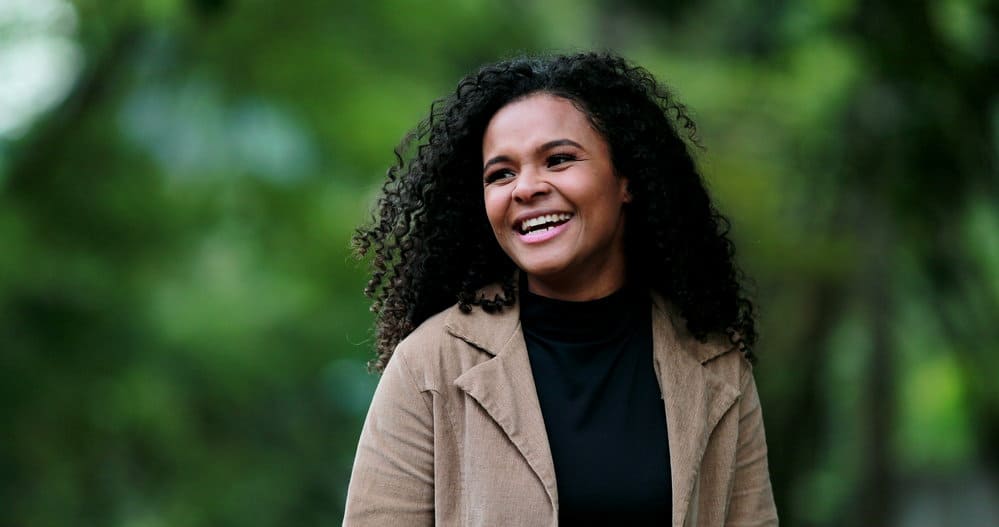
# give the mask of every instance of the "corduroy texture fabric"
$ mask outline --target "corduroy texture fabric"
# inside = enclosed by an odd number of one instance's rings
[[[453,307],[430,318],[399,344],[378,385],[361,434],[347,496],[344,526],[558,526],[558,500],[555,473],[519,318],[517,305],[493,315],[476,308],[468,315]],[[665,403],[672,479],[672,517],[661,524],[676,527],[705,526],[765,526],[778,525],[769,476],[762,414],[750,363],[722,335],[703,344],[690,336],[667,302],[653,294],[652,320],[655,368]],[[493,285],[482,292],[490,299],[499,289]]]

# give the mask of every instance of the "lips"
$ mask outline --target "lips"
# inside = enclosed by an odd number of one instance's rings
[[[573,217],[573,213],[563,212],[544,212],[539,214],[524,215],[514,222],[514,230],[521,234],[527,234],[554,228],[568,221]]]
[[[570,213],[551,213],[539,215],[534,215],[524,220],[515,223],[516,227],[513,229],[519,239],[523,242],[529,244],[541,243],[549,240],[557,236],[566,230],[570,221],[573,219],[574,215]]]

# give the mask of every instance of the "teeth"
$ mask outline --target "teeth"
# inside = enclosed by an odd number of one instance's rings
[[[529,219],[522,222],[520,230],[525,232],[534,227],[547,223],[552,223],[558,221],[564,221],[570,219],[572,214],[560,213],[555,214],[549,214]],[[549,226],[546,230],[554,227]]]

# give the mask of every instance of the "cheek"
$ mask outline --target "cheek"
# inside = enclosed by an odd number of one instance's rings
[[[506,210],[504,202],[501,197],[495,191],[486,191],[484,194],[484,204],[487,217],[490,224],[493,230],[497,230],[504,222]]]

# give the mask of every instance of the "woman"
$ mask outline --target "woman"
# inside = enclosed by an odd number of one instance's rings
[[[777,523],[768,472],[763,422],[748,355],[756,338],[752,304],[741,291],[726,221],[713,207],[680,130],[693,140],[695,129],[684,109],[649,73],[611,54],[583,54],[519,58],[488,66],[462,80],[454,94],[432,105],[430,115],[403,141],[377,204],[377,219],[354,238],[360,255],[373,254],[373,275],[365,293],[374,298],[377,333],[375,369],[383,372],[362,432],[347,497],[345,525],[772,525]]]

